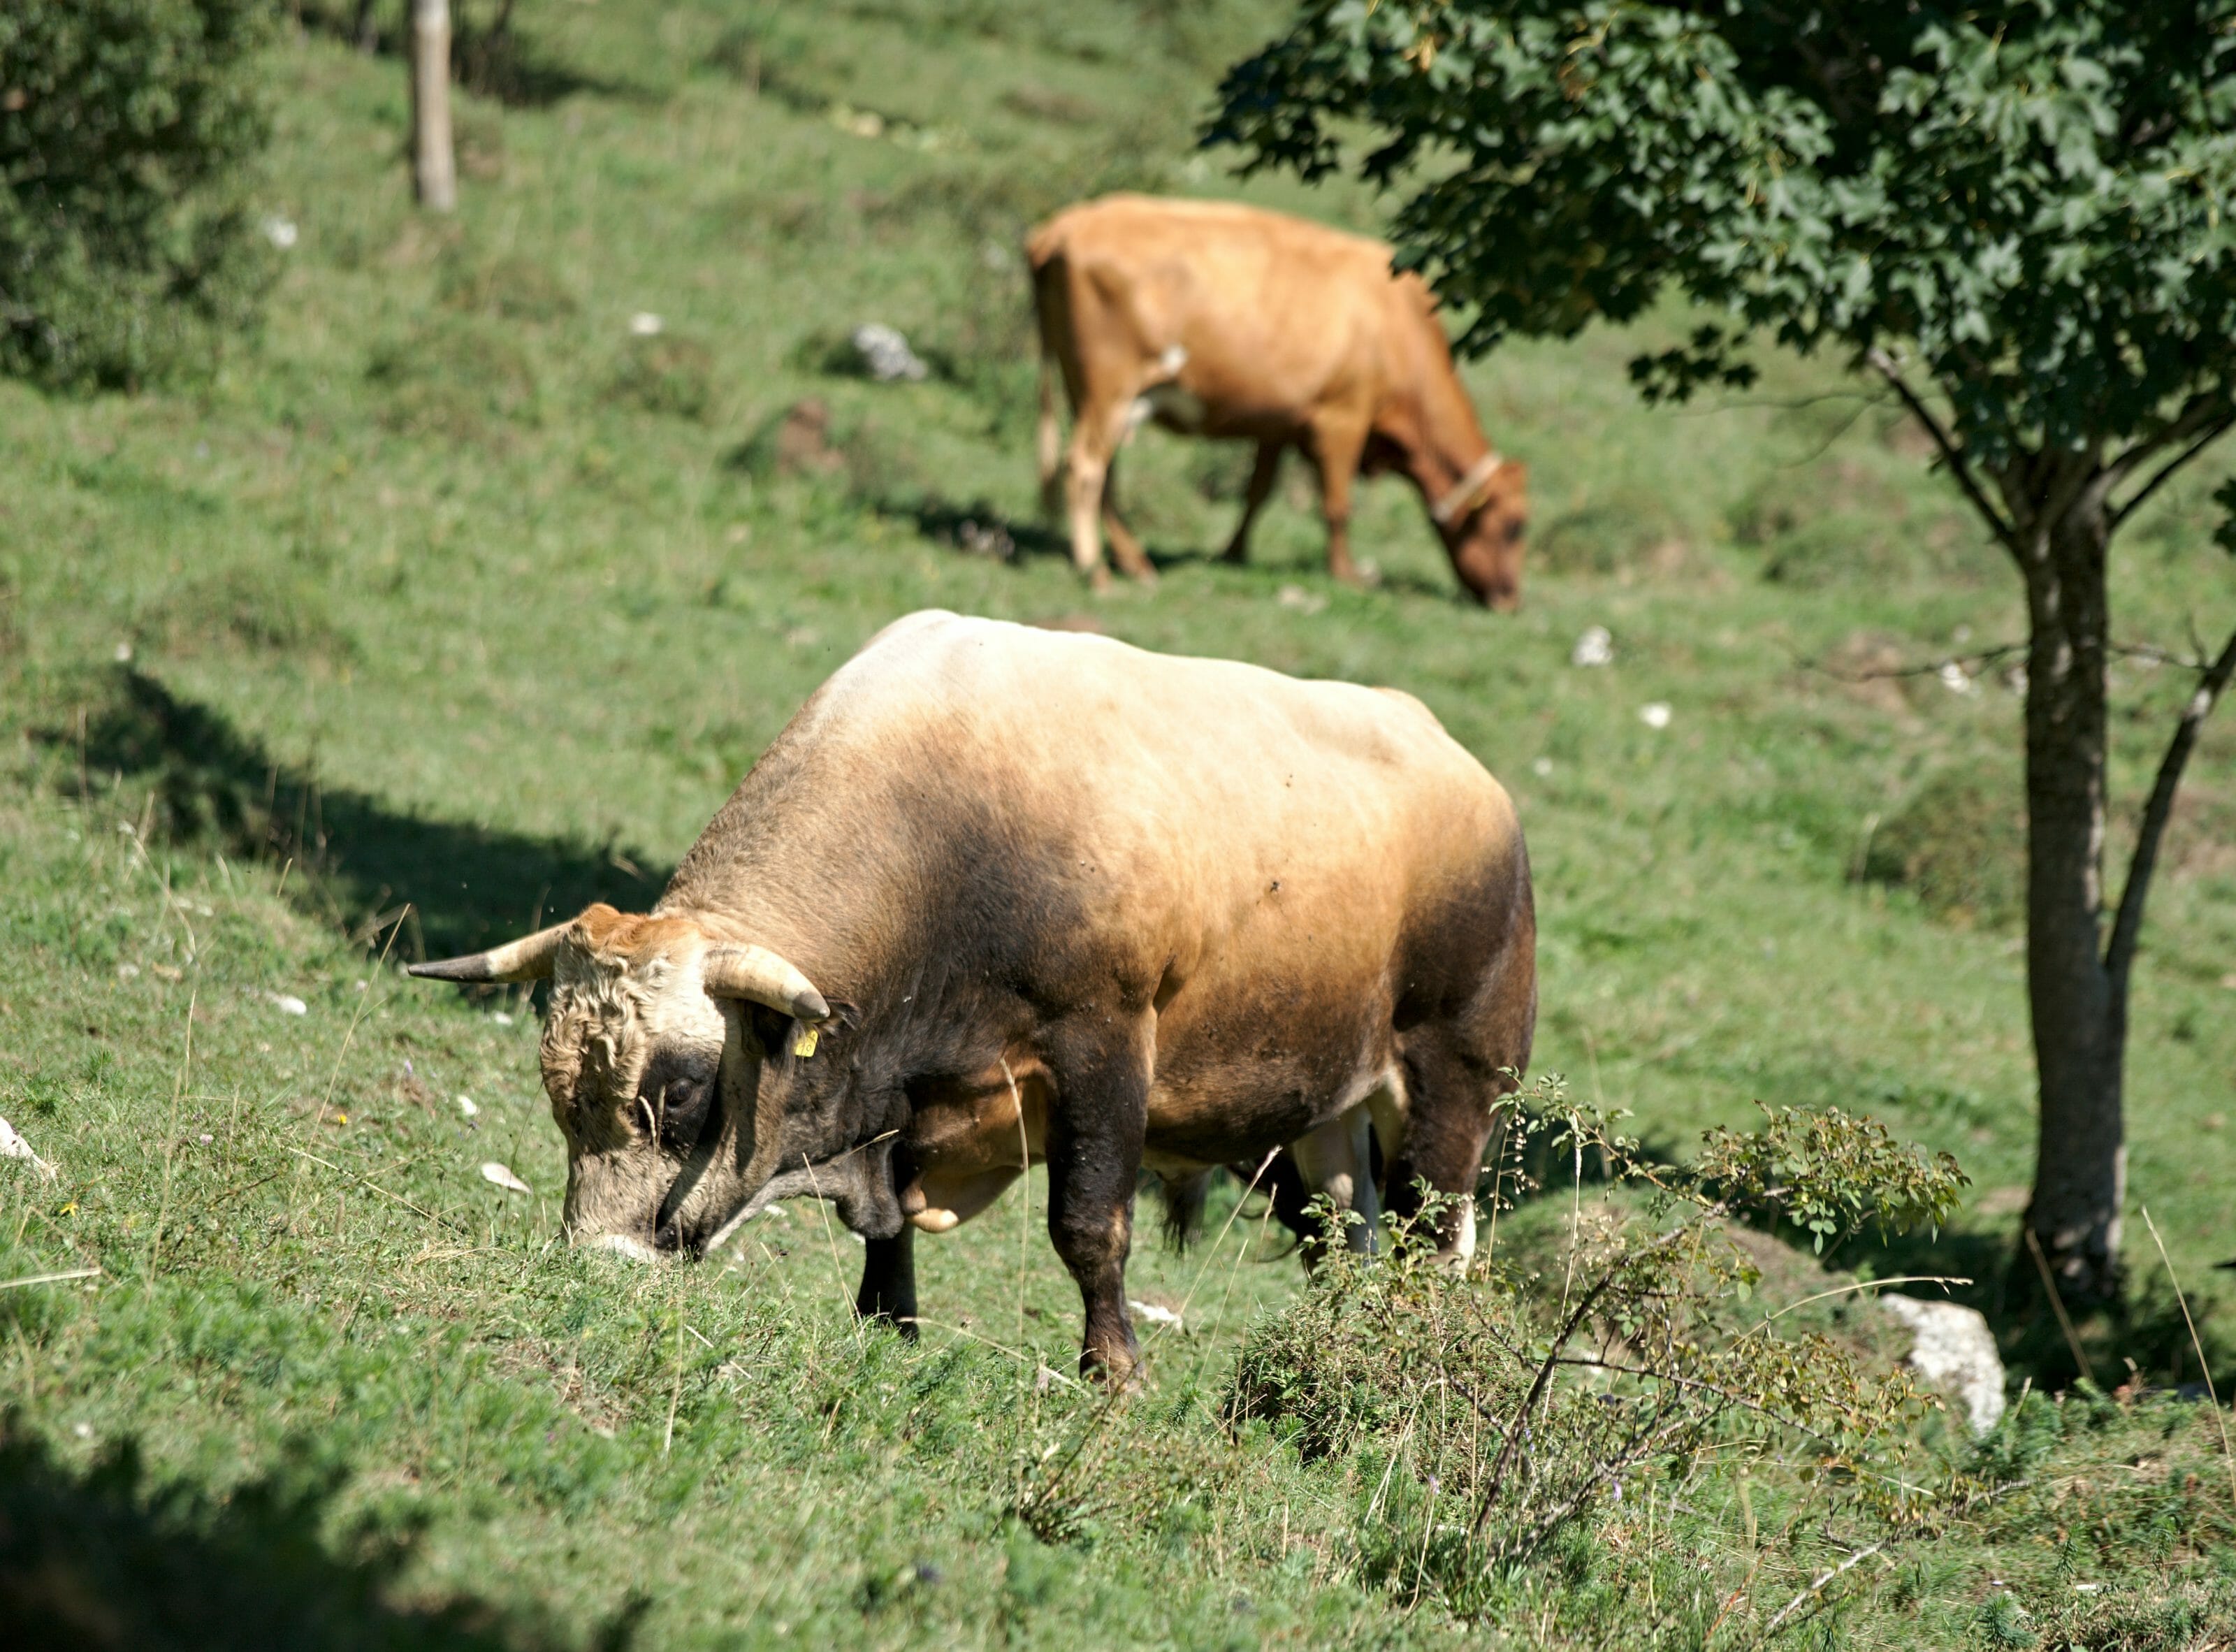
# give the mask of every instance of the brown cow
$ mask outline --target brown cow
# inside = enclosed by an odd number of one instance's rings
[[[1074,563],[1099,586],[1105,582],[1097,530],[1098,513],[1121,569],[1141,579],[1154,576],[1141,547],[1116,516],[1111,489],[1117,450],[1147,420],[1174,431],[1258,444],[1243,516],[1224,556],[1239,563],[1286,446],[1297,446],[1319,473],[1332,576],[1358,582],[1347,541],[1354,475],[1400,471],[1418,487],[1460,581],[1478,601],[1501,610],[1518,607],[1527,470],[1490,448],[1456,373],[1431,293],[1415,273],[1394,274],[1387,245],[1245,205],[1117,194],[1064,210],[1027,239],[1042,352],[1038,456],[1045,503],[1055,511],[1060,454],[1050,369],[1061,370],[1075,416],[1065,490]]]
[[[1255,1167],[1286,1144],[1303,1183],[1372,1225],[1377,1141],[1391,1206],[1407,1209],[1417,1177],[1458,1201],[1444,1234],[1455,1256],[1473,1244],[1472,1194],[1497,1105],[1528,1058],[1536,1005],[1533,899],[1522,836],[1507,793],[1416,700],[1385,689],[1294,680],[1243,663],[1159,656],[1113,642],[934,612],[891,625],[811,697],[689,851],[653,913],[629,917],[602,905],[523,941],[412,972],[456,981],[549,979],[543,1076],[570,1155],[565,1217],[573,1239],[639,1254],[706,1252],[775,1198],[821,1197],[867,1242],[859,1310],[913,1322],[912,1235],[944,1232],[986,1208],[1030,1161],[1049,1167],[1048,1232],[1084,1300],[1083,1364],[1124,1374],[1137,1358],[1123,1287],[1138,1168],[1182,1182],[1224,1162]]]

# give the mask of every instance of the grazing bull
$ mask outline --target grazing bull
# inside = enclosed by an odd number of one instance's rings
[[[692,847],[649,916],[604,907],[485,954],[413,967],[420,976],[462,982],[550,980],[542,1074],[570,1155],[565,1217],[572,1238],[639,1254],[706,1252],[776,1198],[821,1196],[868,1242],[859,1311],[913,1320],[913,1233],[944,1231],[987,1207],[1029,1161],[1048,1165],[1049,1236],[1085,1300],[1082,1366],[1124,1377],[1138,1358],[1123,1287],[1138,1168],[1180,1180],[1292,1143],[1302,1175],[1338,1204],[1372,1216],[1370,1129],[1379,1131],[1391,1185],[1471,1195],[1496,1103],[1528,1057],[1535,1013],[1534,914],[1523,841],[1507,794],[1415,700],[1392,691],[1291,679],[1246,664],[1154,655],[1108,640],[927,612],[889,626],[810,698]],[[1443,1238],[1450,1252],[1472,1247],[1471,1204],[1458,1206]]]
[[[1240,563],[1286,448],[1297,446],[1319,473],[1331,575],[1358,582],[1347,540],[1354,476],[1400,471],[1417,486],[1460,582],[1482,603],[1504,610],[1519,606],[1527,471],[1489,447],[1454,367],[1431,293],[1417,274],[1394,274],[1389,247],[1301,220],[1237,204],[1115,195],[1069,208],[1033,231],[1027,241],[1042,352],[1038,455],[1044,499],[1054,510],[1060,458],[1050,370],[1060,369],[1074,414],[1065,490],[1074,561],[1082,574],[1103,582],[1098,513],[1121,569],[1140,578],[1152,575],[1148,557],[1115,514],[1113,482],[1117,449],[1146,420],[1180,433],[1254,441],[1258,448],[1242,517],[1224,556]]]

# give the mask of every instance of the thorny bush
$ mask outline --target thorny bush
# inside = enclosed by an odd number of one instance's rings
[[[1925,1400],[1901,1372],[1875,1371],[1822,1334],[1787,1335],[1752,1298],[1760,1273],[1730,1231],[1742,1217],[1792,1223],[1823,1243],[1868,1225],[1893,1232],[1943,1220],[1966,1180],[1952,1159],[1902,1147],[1877,1123],[1835,1110],[1772,1109],[1755,1133],[1711,1131],[1694,1164],[1658,1163],[1547,1079],[1509,1110],[1487,1198],[1493,1217],[1511,1205],[1531,1138],[1582,1179],[1588,1158],[1612,1184],[1632,1183],[1644,1196],[1577,1201],[1568,1255],[1557,1275],[1526,1276],[1496,1250],[1462,1272],[1436,1259],[1431,1208],[1392,1232],[1378,1259],[1332,1253],[1294,1304],[1256,1326],[1240,1356],[1227,1405],[1234,1425],[1261,1418],[1307,1458],[1355,1453],[1365,1464],[1357,1560],[1367,1579],[1472,1617],[1491,1608],[1518,1570],[1553,1557],[1598,1512],[1631,1498],[1674,1499],[1713,1462],[1776,1452],[1825,1504],[1898,1523],[1923,1517],[1937,1493],[1889,1471]]]

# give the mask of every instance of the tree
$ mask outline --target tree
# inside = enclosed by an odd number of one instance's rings
[[[252,324],[270,273],[270,249],[259,244],[249,199],[269,128],[253,71],[272,18],[266,0],[10,0],[0,8],[0,369],[56,385],[131,386],[206,359],[225,332]]]
[[[1632,375],[1653,398],[1751,379],[1739,350],[1758,334],[1881,378],[1930,434],[1942,464],[2015,564],[2027,591],[2028,981],[2041,1103],[2036,1180],[2022,1230],[2070,1302],[2116,1297],[2125,1164],[2121,1088],[2131,969],[2161,833],[2200,725],[2236,669],[2236,636],[2208,660],[2159,771],[2118,902],[2105,898],[2107,550],[2117,529],[2236,419],[2236,3],[2015,0],[1713,3],[1709,0],[1315,0],[1287,35],[1230,71],[1207,137],[1312,179],[1346,167],[1400,192],[1394,238],[1444,295],[1474,309],[1461,347],[1479,352],[1512,332],[1568,337],[1594,319],[1631,319],[1672,285],[1713,315],[1679,348],[1632,363]]]

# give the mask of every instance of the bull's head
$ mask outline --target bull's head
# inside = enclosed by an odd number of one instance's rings
[[[1528,519],[1527,466],[1491,452],[1431,507],[1431,514],[1459,579],[1481,603],[1503,612],[1519,609],[1524,532]]]
[[[482,954],[410,967],[411,975],[462,982],[549,980],[552,990],[541,1044],[542,1077],[570,1156],[564,1215],[570,1239],[646,1258],[660,1249],[700,1250],[739,1220],[779,1197],[813,1193],[834,1199],[858,1232],[885,1229],[890,1182],[883,1149],[854,1150],[836,1060],[812,1058],[833,1011],[802,971],[769,950],[715,935],[694,918],[624,915],[601,903],[573,920]]]

